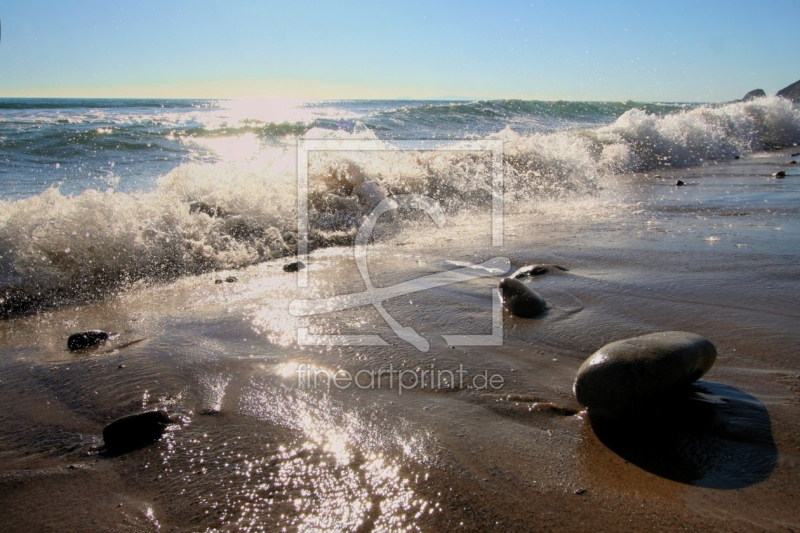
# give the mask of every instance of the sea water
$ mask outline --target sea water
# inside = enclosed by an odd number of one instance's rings
[[[584,202],[578,212],[589,215],[596,209],[591,202],[620,174],[701,165],[800,142],[800,110],[788,100],[771,97],[744,103],[706,105],[599,102],[482,101],[291,101],[4,99],[0,104],[0,284],[8,289],[3,304],[8,309],[71,299],[75,293],[125,286],[140,280],[172,279],[181,275],[240,267],[293,254],[297,251],[297,144],[300,139],[359,140],[378,142],[382,152],[317,154],[309,159],[310,247],[349,244],[371,206],[355,187],[355,181],[368,182],[374,196],[408,193],[429,195],[452,214],[483,210],[491,201],[491,159],[486,152],[404,151],[391,148],[396,140],[501,141],[506,212],[534,210],[551,201]]]

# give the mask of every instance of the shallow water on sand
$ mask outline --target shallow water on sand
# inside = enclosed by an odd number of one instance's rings
[[[497,257],[509,257],[512,269],[536,262],[568,267],[526,280],[549,301],[549,311],[535,320],[502,315],[503,346],[448,346],[441,335],[492,334],[492,292],[499,277],[490,276],[386,300],[383,307],[400,325],[412,328],[431,343],[426,353],[397,337],[373,306],[297,318],[287,312],[292,299],[362,292],[365,287],[349,249],[319,250],[309,259],[309,289],[300,289],[279,261],[143,287],[97,303],[3,321],[0,330],[4,352],[1,367],[0,499],[12,530],[65,530],[88,529],[210,531],[579,530],[659,529],[780,530],[800,527],[796,513],[800,453],[798,357],[798,216],[799,174],[778,181],[769,177],[786,154],[773,152],[735,162],[653,175],[629,175],[617,187],[605,216],[590,220],[547,214],[506,216],[504,247],[492,247],[481,216],[399,233],[388,243],[371,246],[368,261],[373,285],[381,287]],[[593,427],[572,396],[572,380],[583,359],[609,341],[661,330],[690,330],[713,340],[720,355],[691,397],[626,428]],[[158,405],[182,417],[158,443],[115,459],[100,453],[102,425],[119,416]],[[386,346],[298,346],[297,327],[308,327],[311,334],[380,335]],[[66,352],[67,335],[94,327],[119,334],[106,345],[79,353]],[[340,369],[361,379],[343,390],[327,377]],[[231,275],[235,283],[214,283]]]

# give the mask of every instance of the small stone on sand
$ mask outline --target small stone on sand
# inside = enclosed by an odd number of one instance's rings
[[[504,278],[499,285],[501,291],[503,303],[507,310],[513,315],[525,318],[530,318],[541,314],[546,308],[546,302],[542,296],[525,284],[517,279],[511,278]]]
[[[67,346],[70,351],[78,350],[94,346],[103,343],[109,339],[109,334],[103,331],[97,330],[92,330],[70,335],[67,342]]]
[[[167,426],[171,422],[168,413],[163,410],[153,410],[122,417],[110,423],[103,430],[103,438],[108,451],[115,454],[130,451],[142,447],[159,439]]]
[[[283,266],[284,273],[285,272],[296,272],[304,268],[306,268],[305,267],[304,263],[303,263],[299,261],[295,262],[289,263]]]

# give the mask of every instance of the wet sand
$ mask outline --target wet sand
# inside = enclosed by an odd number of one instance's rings
[[[447,346],[441,334],[491,334],[491,292],[500,278],[487,277],[385,301],[386,312],[430,341],[430,351],[421,352],[396,336],[372,306],[311,317],[293,317],[286,312],[292,298],[361,292],[365,288],[349,249],[320,250],[310,259],[309,289],[302,292],[280,262],[140,288],[101,302],[0,322],[3,353],[0,368],[0,499],[7,531],[384,531],[644,531],[791,531],[799,529],[800,369],[798,365],[800,170],[782,166],[789,152],[774,152],[699,168],[623,177],[588,216],[507,215],[504,247],[493,247],[479,217],[434,231],[432,224],[394,236],[390,244],[374,245],[368,260],[376,288],[503,255],[515,268],[536,262],[568,267],[528,280],[552,306],[542,318],[524,319],[503,315],[503,346]],[[594,427],[571,393],[574,374],[584,359],[607,342],[662,330],[688,330],[712,339],[720,353],[716,363],[691,394],[624,427]],[[411,371],[464,369],[467,377],[454,387],[400,387],[383,375],[380,388],[299,387],[299,368],[377,372],[390,368]],[[162,406],[181,419],[158,443],[116,458],[101,453],[103,426],[118,416]],[[298,347],[296,328],[305,326],[313,333],[379,334],[388,346]],[[108,345],[74,354],[65,351],[68,334],[95,328],[119,333]],[[502,387],[480,387],[475,375],[502,376]],[[769,177],[780,167],[788,172],[784,181]],[[235,274],[237,283],[213,282]]]

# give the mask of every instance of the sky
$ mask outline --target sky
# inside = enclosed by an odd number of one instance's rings
[[[309,98],[428,98],[677,101],[724,101],[740,98],[751,89],[762,88],[770,95],[800,78],[800,32],[796,31],[797,2],[681,1],[660,2],[452,1],[269,1],[143,0],[119,2],[111,0],[7,1],[0,4],[0,97]]]

